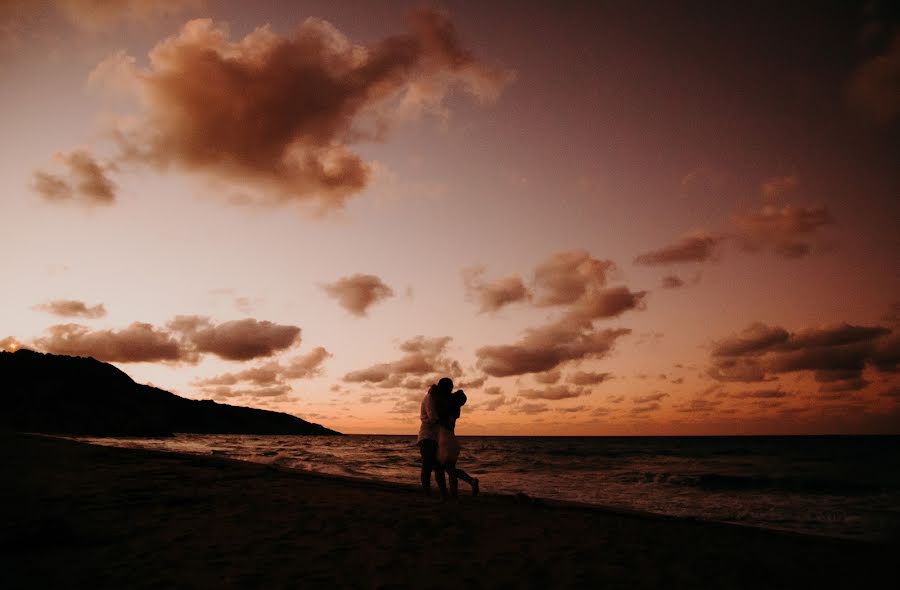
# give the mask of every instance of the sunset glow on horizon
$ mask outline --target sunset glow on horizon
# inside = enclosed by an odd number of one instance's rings
[[[4,157],[0,161],[3,308],[0,347],[91,357],[112,363],[135,379],[190,398],[287,412],[345,433],[415,433],[420,403],[429,385],[446,374],[468,393],[458,433],[512,435],[900,434],[900,89],[900,24],[887,3],[834,3],[815,11],[766,2],[743,6],[606,3],[447,3],[430,8],[398,0],[362,7],[350,2],[131,1],[103,6],[87,0],[56,0],[43,3],[15,2],[0,7],[0,63]]]

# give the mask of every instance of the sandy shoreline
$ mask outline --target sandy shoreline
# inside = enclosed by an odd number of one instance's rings
[[[800,535],[506,496],[462,497],[458,504],[425,503],[413,486],[286,470],[226,458],[96,446],[66,440],[24,435],[0,434],[0,452],[12,478],[0,490],[2,568],[15,587],[224,588],[283,588],[304,586],[403,587],[699,587],[875,586],[881,574],[897,582],[888,557],[896,547]]]

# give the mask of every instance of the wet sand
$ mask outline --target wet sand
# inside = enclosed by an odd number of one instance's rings
[[[276,588],[331,587],[387,588],[572,587],[653,588],[893,587],[900,582],[900,570],[892,566],[898,547],[627,513],[486,494],[472,499],[463,483],[459,503],[426,502],[412,485],[405,487],[290,471],[220,458],[94,446],[50,437],[0,433],[0,454],[8,475],[0,488],[0,563],[4,588]]]

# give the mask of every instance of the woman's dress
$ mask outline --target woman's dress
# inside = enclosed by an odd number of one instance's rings
[[[455,464],[461,449],[453,428],[449,428],[443,424],[438,425],[437,441],[438,445],[437,454],[437,460],[441,465]],[[451,426],[455,426],[455,421],[451,421]]]

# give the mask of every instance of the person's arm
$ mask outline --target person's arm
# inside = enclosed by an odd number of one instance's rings
[[[433,425],[438,423],[438,415],[436,407],[436,401],[433,395],[429,394],[426,399],[425,407],[425,411],[427,418],[427,422]]]

